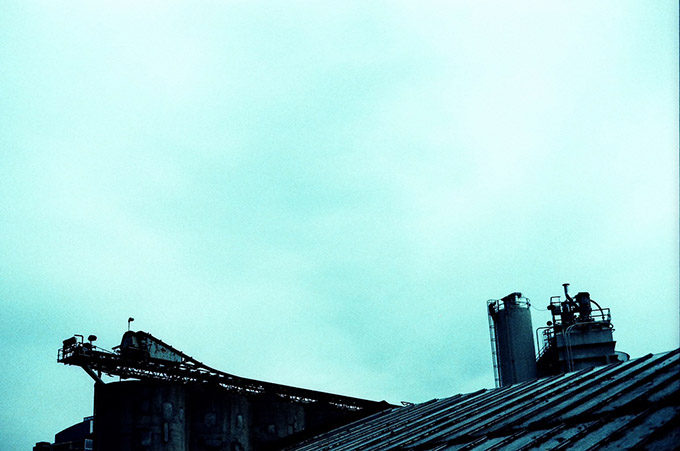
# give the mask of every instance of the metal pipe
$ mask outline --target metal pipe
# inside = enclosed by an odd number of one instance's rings
[[[568,367],[570,372],[574,371],[573,359],[573,355],[571,349],[570,336],[571,330],[576,326],[591,324],[599,324],[599,321],[587,321],[589,322],[576,323],[571,325],[567,327],[564,333],[565,337],[565,341],[567,346],[567,361]]]
[[[500,374],[498,357],[497,346],[496,334],[495,329],[495,324],[493,320],[492,314],[493,310],[493,306],[496,301],[490,300],[488,302],[487,300],[488,312],[489,328],[491,345],[493,366],[495,385],[496,388],[500,387]]]
[[[604,312],[603,310],[597,302],[592,299],[590,299],[590,302],[594,303],[598,308],[599,309],[603,319],[604,319]]]
[[[535,332],[536,338],[536,347],[537,353],[536,357],[537,361],[538,359],[542,354],[543,349],[547,346],[540,346],[539,341],[539,331],[542,330],[551,329],[551,327],[547,326],[549,327],[543,327],[537,328]]]

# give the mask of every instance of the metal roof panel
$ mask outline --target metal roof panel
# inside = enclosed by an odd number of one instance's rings
[[[680,349],[609,365],[526,382],[506,387],[475,392],[384,411],[290,447],[289,450],[364,450],[368,451],[403,450],[435,451],[472,449],[477,450],[584,449],[619,449],[634,446],[650,449],[667,449],[663,445],[675,446],[680,435],[678,398],[680,394]]]

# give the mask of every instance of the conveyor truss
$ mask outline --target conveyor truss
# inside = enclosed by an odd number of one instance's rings
[[[81,334],[64,340],[62,348],[58,350],[57,362],[67,365],[73,365],[81,367],[94,379],[96,384],[103,384],[102,374],[123,379],[154,380],[188,384],[193,383],[217,384],[229,392],[249,396],[275,396],[291,402],[306,403],[327,403],[344,410],[355,411],[366,409],[371,410],[381,410],[385,408],[386,403],[294,387],[236,376],[210,367],[146,332],[140,331],[136,332],[128,331],[123,336],[122,344],[111,351],[93,345],[96,336],[90,336],[86,342]]]

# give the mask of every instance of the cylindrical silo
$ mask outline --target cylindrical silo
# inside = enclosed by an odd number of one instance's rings
[[[492,336],[495,341],[496,356],[499,373],[500,385],[504,386],[532,379],[537,377],[533,331],[528,299],[522,297],[521,293],[515,292],[497,301],[490,301],[489,306],[489,313],[493,321],[493,332]]]

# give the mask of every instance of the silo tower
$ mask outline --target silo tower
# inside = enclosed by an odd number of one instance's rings
[[[499,300],[491,300],[487,302],[489,317],[492,351],[494,362],[494,371],[497,386],[504,386],[537,378],[537,373],[532,323],[529,309],[530,305],[529,300],[520,293],[516,292],[508,295]]]

